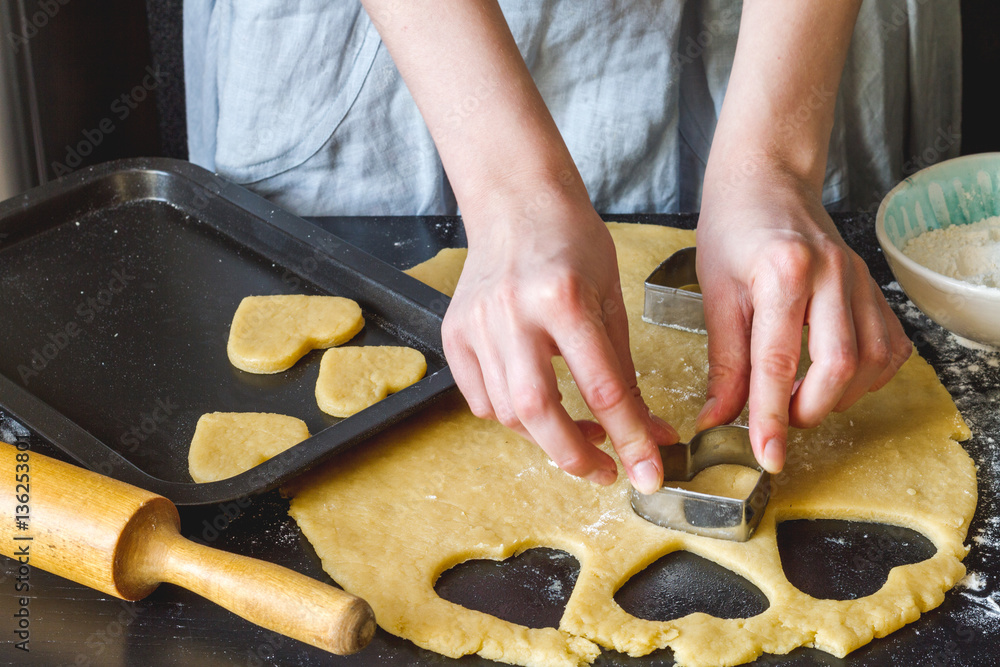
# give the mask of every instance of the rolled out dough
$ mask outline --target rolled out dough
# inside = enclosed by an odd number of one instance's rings
[[[337,417],[348,417],[380,401],[390,393],[398,392],[420,380],[425,375],[427,364],[423,354],[413,348],[386,346],[367,346],[329,349],[322,357],[315,393],[320,410]]]
[[[669,645],[678,663],[692,667],[741,664],[765,652],[781,655],[799,646],[813,646],[839,656],[903,626],[942,602],[945,592],[963,576],[964,539],[977,501],[974,464],[958,443],[971,434],[931,367],[915,355],[883,390],[866,396],[845,413],[831,415],[819,428],[790,434],[789,458],[754,538],[741,544],[670,531],[642,520],[631,511],[625,474],[611,487],[600,487],[558,471],[541,450],[500,425],[475,418],[459,396],[449,398],[297,481],[290,511],[322,559],[325,570],[347,590],[369,600],[382,627],[423,647],[454,657],[470,654],[521,665],[581,665],[595,659],[599,645],[638,656]],[[694,242],[694,233],[661,227],[610,224],[616,244],[639,386],[653,411],[677,427],[682,438],[691,438],[706,384],[706,337],[642,323],[643,279],[665,256]],[[871,596],[844,601],[815,599],[795,588],[783,574],[776,541],[777,523],[814,517],[898,524],[923,533],[938,549],[932,558],[892,569],[884,587]],[[579,559],[581,570],[558,629],[529,629],[446,601],[435,595],[434,584],[441,573],[467,559],[503,559],[539,545],[565,550]],[[661,557],[685,549],[725,567],[756,585],[770,600],[766,611],[747,619],[718,619],[699,612],[663,623],[634,618],[617,605],[612,596],[627,580]],[[413,271],[431,285],[453,286],[459,264],[453,251],[443,265],[433,260]],[[563,362],[555,360],[565,406],[575,419],[590,416]]]
[[[351,299],[329,296],[284,295],[246,297],[242,300],[234,315],[227,347],[228,356],[232,364],[244,371],[261,374],[272,374],[288,370],[303,356],[313,349],[323,349],[343,344],[360,332],[364,325],[361,307]]]

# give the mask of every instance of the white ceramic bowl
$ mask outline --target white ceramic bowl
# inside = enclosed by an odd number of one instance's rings
[[[906,179],[889,192],[881,202],[876,217],[876,235],[891,269],[903,290],[916,306],[933,320],[962,338],[993,347],[1000,347],[1000,289],[975,285],[939,274],[904,255],[901,249],[911,239],[927,231],[955,225],[971,224],[1000,214],[1000,152],[959,157],[925,168]]]

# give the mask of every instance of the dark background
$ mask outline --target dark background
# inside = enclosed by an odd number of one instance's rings
[[[102,2],[80,2],[61,0],[21,0],[9,2],[16,16],[17,6],[23,4],[25,16],[33,16],[45,4],[59,8],[18,55],[22,69],[30,68],[37,83],[38,115],[47,133],[33,145],[34,154],[46,168],[45,179],[54,177],[52,162],[65,160],[67,148],[80,142],[84,130],[96,127],[103,118],[112,117],[116,128],[83,161],[83,166],[123,157],[156,156],[186,158],[181,17],[182,0],[106,0]],[[1000,128],[993,105],[994,77],[1000,66],[1000,4],[994,0],[961,0],[964,56],[963,89],[962,154],[1000,150]],[[142,81],[148,66],[159,67],[170,75],[122,122],[108,112],[110,103]]]

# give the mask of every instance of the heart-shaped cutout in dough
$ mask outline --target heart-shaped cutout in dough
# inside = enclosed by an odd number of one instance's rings
[[[467,560],[445,571],[434,584],[435,591],[441,598],[466,608],[489,614],[510,622],[532,628],[558,628],[567,602],[574,588],[580,569],[577,559],[565,551],[544,547],[536,547],[504,560],[482,559]]]
[[[243,299],[234,315],[227,347],[228,356],[232,364],[244,371],[261,374],[272,374],[288,370],[303,356],[313,349],[323,349],[343,344],[360,332],[364,325],[361,307],[354,301],[343,297],[296,295],[274,295],[270,296],[251,296]]]
[[[852,600],[875,594],[884,586],[893,568],[923,561],[934,556],[936,549],[932,541],[922,534],[909,528],[897,525],[833,519],[799,520],[782,521],[777,526],[777,545],[783,570],[789,582],[799,590],[815,599]]]
[[[661,557],[630,578],[614,595],[615,602],[630,615],[646,620],[666,622],[695,613],[702,613],[720,619],[751,618],[766,611],[770,605],[768,598],[756,585],[733,571],[689,551],[678,550]]]
[[[331,349],[324,353],[316,386],[316,399],[321,410],[336,417],[348,417],[370,406],[386,397],[390,393],[395,393],[415,383],[424,376],[427,366],[423,354],[413,348],[385,346],[370,346]]]
[[[189,451],[189,472],[193,480],[199,483],[211,482],[232,477],[256,466],[310,437],[307,425],[300,419],[285,415],[269,413],[228,413],[216,412],[203,415],[199,418]]]

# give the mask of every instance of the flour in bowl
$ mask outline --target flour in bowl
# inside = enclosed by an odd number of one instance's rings
[[[938,273],[976,285],[1000,288],[1000,216],[994,216],[972,224],[964,225],[952,225],[946,228],[926,232],[909,241],[903,249],[903,253],[920,264]]]

